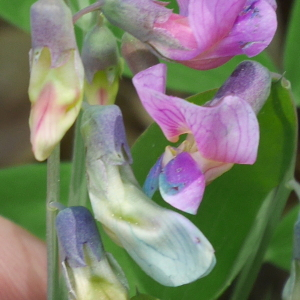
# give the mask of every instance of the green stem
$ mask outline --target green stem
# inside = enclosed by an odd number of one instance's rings
[[[71,175],[71,180],[70,185],[68,206],[75,206],[80,205],[85,206],[87,198],[87,191],[85,169],[85,151],[84,142],[81,135],[80,129],[81,125],[82,114],[81,112],[76,122],[75,131],[74,145],[73,152],[73,159]]]
[[[80,18],[84,15],[88,13],[92,12],[96,10],[99,10],[104,3],[104,0],[101,0],[94,3],[93,4],[82,9],[73,16],[73,23],[75,24],[79,19]]]
[[[58,255],[56,234],[55,225],[56,209],[52,208],[50,204],[52,202],[59,202],[60,188],[60,150],[58,144],[48,159],[47,164],[47,191],[46,208],[47,208],[46,215],[46,222],[47,230],[46,228],[47,251],[48,288],[47,295],[47,300],[56,300],[59,298],[57,296],[59,292],[59,284]]]

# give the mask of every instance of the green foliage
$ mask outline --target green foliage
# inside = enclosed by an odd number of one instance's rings
[[[299,205],[294,208],[286,215],[284,217],[278,226],[275,232],[265,256],[265,260],[274,264],[277,266],[286,270],[290,270],[292,257],[293,237],[293,229],[299,213]]]
[[[284,57],[284,69],[286,78],[291,81],[293,92],[295,95],[295,99],[298,106],[300,105],[300,60],[298,59],[299,55],[299,39],[300,17],[300,0],[295,0],[293,6],[291,10],[291,17],[290,17],[288,29],[286,37]]]

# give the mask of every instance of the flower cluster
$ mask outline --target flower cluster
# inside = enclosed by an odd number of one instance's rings
[[[268,46],[276,30],[275,0],[178,0],[179,14],[166,7],[169,3],[150,0],[101,0],[77,13],[73,19],[70,9],[63,0],[39,0],[31,7],[32,49],[30,53],[31,71],[29,94],[32,105],[30,117],[31,139],[34,155],[40,161],[47,159],[82,110],[81,131],[85,148],[85,166],[88,192],[93,212],[93,216],[84,206],[73,206],[61,209],[56,218],[56,227],[60,248],[60,256],[62,268],[70,294],[77,299],[130,299],[128,283],[122,270],[111,254],[105,252],[94,218],[98,220],[106,232],[117,245],[124,248],[137,264],[151,277],[162,285],[174,287],[190,283],[210,273],[216,262],[213,246],[200,230],[188,219],[179,213],[162,207],[150,199],[158,188],[164,200],[176,208],[192,214],[196,214],[204,193],[205,186],[236,164],[253,164],[256,160],[259,142],[259,126],[256,116],[269,95],[270,87],[270,75],[267,69],[255,62],[246,61],[239,65],[212,99],[201,107],[179,98],[166,95],[166,66],[159,63],[158,58],[181,63],[192,68],[204,70],[220,66],[236,55],[245,54],[250,57],[258,54]],[[130,166],[132,159],[130,149],[127,143],[121,110],[114,103],[118,89],[123,61],[120,57],[117,39],[109,28],[108,22],[125,31],[122,39],[121,52],[134,75],[133,82],[142,103],[149,114],[161,128],[166,138],[171,142],[177,142],[180,135],[187,134],[185,141],[176,147],[168,146],[151,170],[142,189],[139,185]],[[85,34],[81,56],[76,43],[73,24],[81,15],[99,9],[93,17],[94,23]],[[132,299],[156,299],[149,296],[138,293]]]

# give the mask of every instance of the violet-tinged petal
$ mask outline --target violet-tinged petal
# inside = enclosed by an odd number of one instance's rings
[[[87,154],[89,158],[87,159],[100,159],[108,163],[116,165],[120,165],[132,162],[131,153],[127,141],[121,112],[117,105],[100,106],[96,105],[91,106],[86,104],[82,119],[82,125],[81,129],[83,133],[86,146],[88,150]]]
[[[270,71],[257,62],[253,61],[244,61],[238,65],[238,66],[226,81],[219,89],[214,98],[209,104],[212,105],[216,104],[222,97],[229,95],[235,95],[247,101],[255,112],[257,114],[267,99],[270,93],[271,81]]]
[[[190,25],[195,36],[198,44],[198,54],[208,50],[227,35],[231,30],[235,22],[237,16],[244,6],[247,0],[214,0],[204,1],[194,0],[190,0],[189,5],[189,13],[188,17]]]
[[[166,165],[159,177],[159,186],[161,194],[164,200],[176,208],[188,213],[196,214],[202,199],[205,187],[205,179],[203,174],[196,163],[188,152],[183,152],[179,154]]]
[[[252,0],[245,6],[238,16],[233,27],[227,37],[224,38],[211,52],[206,54],[205,57],[209,59],[239,55],[240,54],[245,54],[250,57],[252,57],[258,54],[266,48],[270,43],[276,31],[277,23],[276,14],[273,7],[269,3],[264,0]]]
[[[189,10],[189,6],[190,0],[177,0],[177,1],[179,8],[179,14],[183,16],[188,16]]]
[[[72,207],[66,208],[59,212],[56,219],[56,226],[58,238],[61,247],[62,261],[66,260],[71,268],[83,267],[87,266],[87,262],[85,261],[83,247],[85,244],[91,251],[98,262],[100,260],[104,253],[100,236],[93,216],[85,207],[79,206]]]
[[[168,140],[172,142],[177,142],[179,134],[188,133],[193,133],[200,153],[207,159],[230,163],[250,164],[254,163],[256,159],[259,137],[259,129],[257,120],[254,112],[249,104],[241,98],[229,95],[220,100],[217,105],[211,106],[201,107],[176,97],[169,96],[151,89],[151,83],[144,81],[152,76],[153,82],[158,70],[163,70],[162,65],[158,65],[137,74],[133,79],[133,83],[145,108],[152,118],[158,123]],[[162,76],[157,76],[156,80],[165,80],[165,74]],[[160,84],[156,81],[155,86]]]
[[[70,10],[63,0],[39,0],[32,5],[30,10],[31,18],[31,25],[32,47],[33,51],[47,47],[50,49],[52,63],[51,67],[56,68],[63,64],[70,54],[69,50],[73,50],[77,49],[76,40],[72,20],[72,15]]]
[[[148,197],[151,198],[152,198],[153,195],[158,188],[159,180],[159,175],[161,174],[162,170],[162,162],[163,156],[161,156],[150,170],[143,186],[143,190]]]

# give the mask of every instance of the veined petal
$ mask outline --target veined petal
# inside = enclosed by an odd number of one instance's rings
[[[49,48],[43,48],[39,56],[33,60],[29,89],[29,97],[32,104],[29,123],[31,131],[31,141],[34,154],[37,160],[45,160],[50,154],[56,145],[62,138],[66,132],[72,125],[76,119],[80,110],[82,98],[83,76],[83,68],[77,51],[72,50],[67,61],[59,67],[55,68],[51,68],[51,56]]]
[[[176,208],[188,213],[196,214],[202,199],[205,187],[205,177],[194,160],[188,152],[181,152],[164,167],[162,172],[159,177],[159,186],[161,194],[164,200]]]
[[[229,95],[221,99],[217,105],[202,107],[188,102],[180,98],[168,96],[159,92],[153,91],[150,84],[145,83],[145,79],[149,77],[149,73],[155,76],[156,69],[162,70],[162,65],[157,65],[138,74],[132,79],[141,100],[145,108],[153,119],[158,123],[168,140],[175,143],[181,133],[193,133],[199,151],[205,158],[222,162],[230,163],[251,164],[255,162],[256,158],[259,139],[259,128],[255,113],[247,102],[236,96]],[[157,76],[157,81],[165,77]]]
[[[266,0],[252,0],[241,12],[238,16],[233,27],[228,36],[223,39],[211,52],[204,55],[205,58],[210,59],[221,57],[236,56],[234,55],[245,54],[250,57],[257,55],[269,45],[275,33],[277,26],[276,14],[274,9]]]
[[[162,284],[168,286],[178,286],[189,283],[209,273],[215,263],[214,251],[210,243],[200,231],[189,220],[177,213],[161,208],[145,196],[143,192],[134,185],[127,183],[122,187],[114,185],[111,189],[118,189],[118,197],[104,199],[100,200],[96,193],[89,189],[89,193],[95,216],[100,221],[119,244],[126,249],[129,254],[140,266],[147,274]],[[120,198],[120,189],[122,189],[123,197]]]
[[[166,65],[162,64],[158,64],[137,74],[133,78],[133,82],[141,101],[147,111],[154,120],[159,124],[165,135],[170,141],[175,142],[178,140],[178,136],[182,133],[190,132],[186,122],[185,117],[180,108],[180,107],[185,101],[179,98],[168,96],[164,94],[166,83]]]
[[[208,1],[190,0],[189,3],[189,14],[188,16],[190,25],[195,35],[198,45],[198,54],[206,51],[214,45],[225,37],[230,32],[238,14],[240,13],[246,2],[246,0],[212,0]]]

